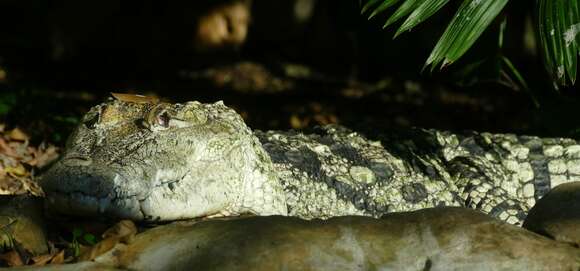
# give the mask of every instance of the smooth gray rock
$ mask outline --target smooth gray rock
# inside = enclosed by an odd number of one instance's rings
[[[97,263],[136,270],[385,270],[580,270],[580,250],[567,244],[557,242],[515,226],[491,218],[479,212],[461,208],[436,208],[412,212],[390,214],[380,219],[365,217],[338,217],[325,220],[303,220],[296,218],[277,216],[205,221],[193,224],[176,223],[158,227],[138,235],[130,245],[119,245],[108,253],[96,259]]]
[[[43,215],[43,198],[26,195],[11,195],[9,196],[0,196],[0,241],[3,248],[23,250],[33,255],[39,255],[48,253],[48,247],[46,225]]]
[[[538,202],[531,210],[522,227],[554,239],[558,241],[570,243],[580,247],[580,182],[573,182],[557,186],[541,199]]]
[[[26,266],[6,268],[0,268],[0,270],[20,270],[27,271],[25,270],[44,271],[114,271],[129,270],[124,268],[115,268],[108,265],[92,262],[79,262],[81,263],[67,264],[51,264],[43,266]]]

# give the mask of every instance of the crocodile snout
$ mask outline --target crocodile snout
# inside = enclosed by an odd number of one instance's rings
[[[113,191],[115,178],[118,178],[118,173],[110,169],[97,166],[92,163],[90,159],[71,158],[62,160],[57,163],[42,177],[41,184],[46,193],[55,192],[66,194],[77,193],[99,198],[105,197]]]
[[[42,176],[40,183],[47,197],[46,203],[49,209],[63,214],[86,216],[122,217],[136,219],[140,219],[142,215],[140,208],[138,196],[140,191],[135,191],[135,186],[131,186],[129,182],[123,176],[123,172],[95,162],[89,158],[71,157],[58,162]]]

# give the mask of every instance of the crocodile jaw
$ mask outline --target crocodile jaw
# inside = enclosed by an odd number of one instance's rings
[[[206,216],[225,211],[234,212],[233,198],[237,198],[235,194],[221,183],[205,179],[201,174],[195,181],[191,175],[180,176],[180,174],[170,177],[170,172],[164,171],[155,175],[154,179],[146,180],[137,180],[129,178],[129,174],[121,169],[99,165],[71,165],[71,159],[64,159],[52,167],[42,178],[41,183],[47,195],[46,203],[49,210],[64,214],[80,216],[98,216],[129,219],[139,221],[157,221],[174,220]]]
[[[67,215],[130,219],[136,221],[167,221],[219,215],[234,215],[246,213],[261,215],[287,215],[287,208],[284,195],[274,175],[262,170],[254,170],[244,175],[237,176],[238,180],[231,180],[231,176],[223,175],[221,180],[213,173],[210,179],[205,176],[203,170],[186,175],[180,179],[174,178],[172,182],[163,182],[171,173],[158,171],[154,180],[147,181],[128,179],[127,174],[119,170],[98,166],[70,165],[65,158],[56,164],[43,176],[41,183],[46,193],[47,199],[45,203],[50,211]],[[239,184],[234,187],[226,184]],[[136,186],[130,184],[141,184]]]

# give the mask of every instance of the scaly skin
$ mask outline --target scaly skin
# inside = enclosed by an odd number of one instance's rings
[[[290,215],[309,218],[351,214],[379,216],[387,212],[413,210],[437,206],[465,206],[480,210],[502,220],[515,224],[521,223],[529,210],[537,200],[553,187],[561,183],[580,180],[580,146],[572,139],[552,139],[504,134],[473,133],[469,135],[457,135],[446,132],[418,129],[384,136],[378,141],[371,141],[360,135],[338,126],[321,127],[317,133],[306,135],[295,132],[255,132],[270,155],[277,173],[284,187]]]
[[[47,204],[50,209],[61,213],[79,215],[98,215],[148,221],[164,221],[216,215],[232,215],[246,213],[261,215],[290,215],[308,219],[347,215],[366,215],[378,217],[388,212],[413,210],[437,206],[465,206],[477,209],[513,224],[521,223],[530,207],[551,188],[561,183],[580,180],[580,146],[572,139],[545,139],[534,137],[481,133],[457,135],[446,132],[418,129],[390,134],[373,141],[340,126],[325,126],[308,135],[297,132],[251,131],[236,112],[220,103],[204,104],[193,102],[182,104],[158,104],[152,101],[117,98],[92,108],[84,117],[82,123],[71,136],[63,157],[43,176],[41,183],[48,197]]]

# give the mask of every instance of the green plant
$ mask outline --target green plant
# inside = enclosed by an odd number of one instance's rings
[[[580,0],[538,0],[529,2],[530,5],[535,5],[536,16],[535,27],[546,69],[553,79],[555,87],[570,85],[574,85],[577,77],[578,59],[580,52]],[[463,0],[449,24],[432,51],[426,62],[424,67],[431,66],[431,71],[437,67],[442,68],[453,63],[466,53],[504,8],[508,4],[509,0]],[[384,12],[402,2],[387,20],[383,27],[389,26],[406,16],[406,18],[396,32],[395,37],[425,21],[432,15],[448,4],[450,0],[368,0],[362,7],[361,13],[369,13],[369,19]],[[509,59],[502,57],[502,61],[508,71],[515,72],[512,77],[519,81],[521,77]]]
[[[80,247],[81,245],[80,240],[83,240],[85,244],[91,245],[91,246],[96,244],[97,242],[96,238],[93,234],[87,233],[85,233],[82,229],[78,228],[74,228],[72,232],[72,241],[70,245],[70,246],[73,251],[74,258],[75,257],[79,257],[80,255]]]
[[[6,93],[6,92],[0,94],[0,117],[1,117],[9,113],[14,107],[16,105],[17,99],[16,95],[12,93]]]
[[[17,221],[18,220],[7,217],[8,223],[5,224],[0,226],[0,248],[5,250],[14,249],[15,247],[16,242],[14,236],[12,232],[13,230],[10,229]]]

